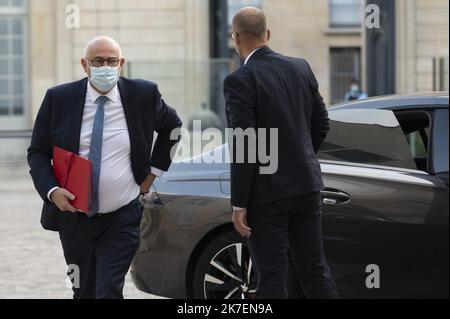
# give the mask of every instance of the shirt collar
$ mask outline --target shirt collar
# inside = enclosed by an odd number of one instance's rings
[[[259,48],[255,48],[257,49],[253,50],[245,60],[244,65],[246,65],[254,53],[255,53],[260,49],[261,49],[261,47]]]
[[[102,96],[102,94],[98,93],[92,86],[92,85],[89,80],[87,86],[87,100],[93,103],[95,103],[100,96]],[[115,103],[117,103],[120,97],[119,98],[119,93],[117,83],[112,90],[108,92],[105,96],[111,101]]]

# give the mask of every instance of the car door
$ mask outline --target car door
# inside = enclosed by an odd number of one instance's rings
[[[393,111],[386,110],[349,109],[336,111],[330,110],[331,130],[319,154],[326,187],[323,193],[324,211],[323,229],[325,250],[335,279],[342,296],[352,298],[389,297],[438,297],[445,293],[443,289],[446,284],[448,296],[448,281],[437,288],[432,270],[434,262],[430,261],[431,255],[440,253],[430,250],[437,240],[433,234],[434,226],[427,223],[435,203],[436,189],[446,189],[446,184],[439,178],[418,169],[404,132]]]
[[[449,281],[449,117],[448,108],[443,109],[436,109],[433,113],[433,119],[431,149],[432,156],[430,169],[432,174],[443,182],[442,186],[434,188],[434,196],[430,214],[426,220],[425,225],[430,235],[430,240],[428,248],[429,254],[428,273],[435,287],[441,291],[441,295],[448,298],[449,289],[448,285]]]

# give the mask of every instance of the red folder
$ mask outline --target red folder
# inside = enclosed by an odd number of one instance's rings
[[[58,182],[59,186],[66,189],[75,196],[74,200],[69,202],[72,206],[81,211],[86,213],[90,211],[92,176],[92,162],[75,154],[55,146],[53,156],[53,168],[54,174]]]

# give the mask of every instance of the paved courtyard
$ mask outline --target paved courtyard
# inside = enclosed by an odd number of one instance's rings
[[[65,278],[65,262],[57,233],[45,231],[41,228],[40,221],[41,200],[35,191],[30,177],[28,173],[28,167],[24,164],[0,164],[0,299],[10,298],[19,299],[63,299],[72,297],[71,289],[66,287]],[[135,288],[128,274],[124,291],[125,299],[150,299],[158,297],[140,292]]]

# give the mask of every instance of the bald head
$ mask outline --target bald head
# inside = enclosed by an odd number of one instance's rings
[[[249,40],[260,41],[264,40],[268,29],[266,17],[264,13],[261,9],[254,7],[245,7],[237,12],[233,20],[233,31],[237,33],[241,36]]]
[[[85,58],[91,59],[98,56],[103,57],[105,56],[121,58],[122,56],[121,48],[118,42],[112,38],[107,36],[99,36],[89,41],[86,45],[84,52]]]

